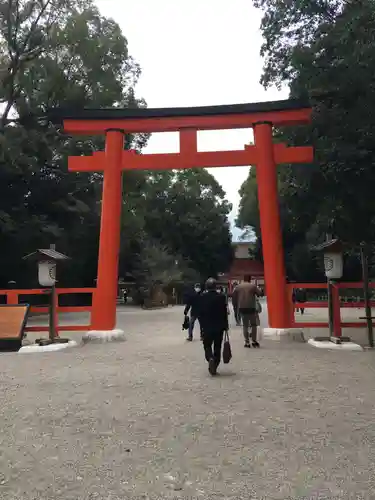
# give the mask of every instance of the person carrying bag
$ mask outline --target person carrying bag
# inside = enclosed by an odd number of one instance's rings
[[[228,340],[227,348],[225,346],[225,355],[227,360],[229,340],[228,333],[228,322],[227,305],[225,295],[217,293],[216,279],[209,278],[206,283],[206,292],[200,296],[199,319],[203,332],[203,344],[205,356],[208,366],[209,373],[213,376],[217,374],[217,369],[221,361],[223,340],[225,335]]]

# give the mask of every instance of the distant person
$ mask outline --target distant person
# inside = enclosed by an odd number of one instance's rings
[[[230,313],[228,303],[228,298],[226,290],[223,286],[222,287],[221,285],[217,287],[217,293],[224,295],[226,301],[227,307],[227,314],[229,315]]]
[[[233,284],[232,301],[232,305],[234,314],[235,322],[236,320],[236,325],[239,326],[241,325],[241,317],[239,312],[238,303],[238,298],[237,294],[234,293],[234,291],[238,285],[238,282],[234,282]]]
[[[301,288],[297,288],[293,290],[293,294],[292,297],[293,303],[305,303],[307,300],[307,294],[305,289]],[[295,309],[298,313],[300,311],[302,316],[304,314],[305,308],[303,307],[299,307]]]
[[[184,311],[184,315],[187,316],[190,310],[190,317],[187,341],[193,341],[193,334],[195,323],[198,319],[200,326],[200,335],[202,341],[202,328],[201,324],[199,320],[199,306],[200,298],[202,294],[202,286],[197,282],[194,286],[194,290],[188,296],[186,301],[186,305]]]
[[[260,347],[260,346],[257,340],[257,328],[259,321],[257,310],[256,298],[263,295],[262,291],[254,284],[251,283],[251,276],[247,275],[244,278],[244,282],[238,285],[233,292],[232,300],[233,300],[233,296],[238,305],[238,309],[241,316],[243,327],[243,334],[245,342],[244,348],[256,347]],[[251,339],[252,343],[250,344],[249,328],[251,325]]]
[[[262,306],[258,296],[256,298],[256,326],[259,327],[260,327],[260,315],[262,311]],[[263,295],[263,292],[260,288],[260,290]]]
[[[297,302],[297,292],[296,294],[297,289],[293,288],[292,296],[292,300],[293,304],[296,304]],[[295,308],[295,311],[298,312],[298,308]]]
[[[209,278],[206,282],[206,293],[202,294],[200,298],[200,309],[199,316],[200,322],[203,332],[203,343],[206,361],[208,362],[208,370],[211,375],[216,375],[221,359],[221,352],[224,332],[228,330],[228,320],[227,307],[225,295],[217,292],[215,279]]]

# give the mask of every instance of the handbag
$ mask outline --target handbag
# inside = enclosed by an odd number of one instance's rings
[[[182,330],[187,330],[189,327],[189,322],[190,324],[189,317],[186,315],[184,318],[184,320],[182,326]]]
[[[228,364],[230,361],[232,357],[231,345],[230,344],[229,335],[228,331],[225,331],[224,338],[223,353],[222,358],[223,356],[223,362],[224,364]]]

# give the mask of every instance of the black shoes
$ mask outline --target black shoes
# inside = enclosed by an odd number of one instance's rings
[[[187,339],[185,340],[192,342],[193,338],[191,337],[187,337]]]
[[[217,374],[217,368],[215,360],[212,358],[211,358],[208,363],[208,369],[209,373],[213,376]]]
[[[256,341],[252,341],[251,345],[249,342],[245,342],[245,343],[244,347],[247,348],[251,348],[251,346],[254,348],[260,348],[260,344]]]

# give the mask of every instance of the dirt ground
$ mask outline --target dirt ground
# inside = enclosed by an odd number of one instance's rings
[[[119,309],[118,324],[127,334],[127,342],[102,345],[89,345],[58,353],[26,355],[2,354],[1,375],[0,499],[62,500],[121,499],[310,499],[375,499],[374,353],[322,351],[300,343],[280,344],[276,341],[264,341],[260,349],[244,349],[240,328],[231,326],[233,361],[228,365],[220,367],[220,375],[213,379],[208,374],[198,333],[193,343],[187,343],[181,330],[182,307],[174,307],[151,311],[129,308]],[[63,319],[72,323],[76,319],[70,315]]]

